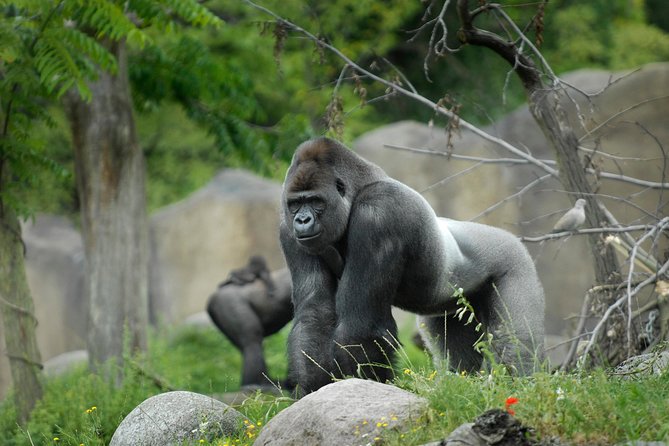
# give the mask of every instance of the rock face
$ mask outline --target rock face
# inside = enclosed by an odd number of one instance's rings
[[[84,294],[85,257],[82,239],[79,232],[69,220],[63,217],[41,214],[32,221],[25,222],[22,228],[22,233],[26,248],[26,272],[31,292],[35,300],[36,316],[38,320],[37,333],[38,342],[42,356],[47,358],[63,352],[85,347],[87,332],[87,319],[88,307]]]
[[[175,391],[154,396],[144,401],[125,417],[113,435],[110,446],[153,446],[176,445],[181,444],[185,441],[209,440],[216,437],[233,435],[242,430],[243,415],[225,404],[207,396],[185,391]]]
[[[334,445],[358,445],[373,444],[376,437],[382,437],[384,430],[407,427],[410,422],[420,417],[427,408],[427,401],[411,393],[393,386],[371,381],[356,379],[348,379],[325,386],[313,393],[306,396],[278,414],[262,429],[254,446],[273,445],[293,445],[298,446],[310,444],[323,446]]]
[[[211,292],[230,270],[247,264],[249,255],[258,254],[266,258],[271,270],[284,266],[278,239],[279,209],[281,185],[240,170],[224,170],[203,188],[181,201],[160,210],[152,215],[150,231],[152,258],[150,266],[150,312],[152,320],[167,322],[179,321],[188,315],[202,311]]]

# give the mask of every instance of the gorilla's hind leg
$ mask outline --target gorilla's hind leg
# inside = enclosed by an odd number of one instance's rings
[[[446,316],[423,316],[418,318],[419,329],[423,339],[433,356],[435,363],[442,363],[446,360],[445,366],[454,371],[463,371],[474,372],[480,370],[483,362],[482,355],[474,349],[474,345],[480,337],[481,333],[475,330],[476,323],[467,324],[453,315]]]

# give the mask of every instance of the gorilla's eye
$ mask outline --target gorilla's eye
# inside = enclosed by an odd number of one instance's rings
[[[340,178],[337,178],[336,181],[336,188],[339,193],[342,197],[344,197],[346,192],[345,184],[343,182]]]
[[[321,198],[315,197],[311,200],[310,204],[313,210],[318,213],[322,213],[324,211],[326,207],[325,202]]]
[[[294,201],[289,201],[287,204],[288,208],[290,213],[295,214],[298,212],[302,205],[301,204],[301,203]]]

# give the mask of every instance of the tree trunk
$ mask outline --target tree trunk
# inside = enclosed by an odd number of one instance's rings
[[[42,397],[42,388],[40,380],[41,357],[37,344],[35,330],[37,323],[34,314],[34,305],[27,281],[24,263],[24,248],[21,238],[21,229],[17,217],[5,203],[0,202],[0,303],[3,318],[6,353],[9,359],[14,392],[14,398],[17,411],[17,421],[21,426],[26,423],[35,404]]]
[[[530,111],[546,137],[554,148],[559,169],[560,181],[567,191],[574,192],[572,203],[578,198],[583,198],[587,200],[586,212],[587,226],[592,227],[601,227],[607,225],[607,219],[594,196],[592,189],[586,178],[586,171],[578,155],[578,139],[568,121],[564,109],[560,103],[558,92],[554,89],[546,87],[528,90],[529,104]],[[619,279],[619,269],[613,247],[604,245],[599,234],[590,234],[589,240],[593,257],[596,280],[598,284],[607,284]]]
[[[586,213],[587,222],[590,227],[600,227],[608,221],[595,198],[586,176],[586,172],[578,155],[578,140],[566,117],[566,113],[561,104],[557,88],[546,85],[540,72],[532,59],[519,50],[516,42],[508,41],[493,33],[475,27],[473,21],[476,16],[468,9],[469,0],[457,0],[457,12],[462,26],[457,33],[461,43],[485,47],[493,51],[508,62],[522,83],[529,101],[529,106],[531,113],[555,151],[559,170],[560,180],[565,190],[572,193],[572,203],[579,197],[587,200]],[[589,238],[597,284],[607,284],[616,279],[619,270],[613,247],[603,246],[597,234],[591,234]],[[495,8],[499,5],[488,5],[478,13],[488,8]]]
[[[78,192],[81,204],[81,222],[87,262],[87,291],[90,305],[89,318],[88,351],[91,365],[94,369],[110,358],[116,358],[118,364],[122,364],[125,334],[131,350],[146,349],[146,330],[148,318],[148,234],[145,201],[145,168],[143,154],[136,137],[127,69],[125,42],[114,42],[107,45],[118,61],[117,75],[101,72],[98,80],[90,84],[92,99],[89,104],[73,92],[66,102],[72,131]]]
[[[520,49],[531,46],[530,41],[523,41],[521,46],[517,41],[508,41],[496,34],[474,27],[473,20],[478,14],[489,9],[499,8],[497,4],[486,4],[473,12],[468,9],[469,0],[458,0],[457,7],[462,26],[458,33],[461,42],[489,48],[508,62],[521,81],[529,101],[529,106],[531,113],[554,150],[559,170],[560,181],[566,191],[571,193],[572,202],[579,198],[584,198],[588,204],[585,209],[587,225],[591,227],[606,226],[608,219],[596,200],[586,176],[586,172],[578,154],[578,140],[567,118],[565,110],[560,101],[560,91],[554,79],[548,78],[555,85],[548,85],[532,59]],[[613,247],[604,244],[598,234],[589,234],[589,240],[597,284],[609,284],[619,281],[619,268]],[[600,344],[600,352],[610,356],[617,341],[608,345]],[[611,300],[612,294],[602,296],[601,302],[607,303]]]

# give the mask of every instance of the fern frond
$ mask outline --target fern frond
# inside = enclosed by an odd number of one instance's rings
[[[192,25],[201,27],[208,26],[219,26],[224,23],[208,9],[196,0],[160,0],[157,2],[164,5],[176,15]]]
[[[35,66],[40,75],[40,82],[46,89],[48,93],[59,97],[75,84],[76,81],[83,78],[82,74],[66,44],[61,38],[63,34],[61,30],[51,29],[47,28],[43,33],[40,39],[37,40],[35,47]]]
[[[118,40],[127,36],[132,32],[136,30],[136,26],[125,14],[123,8],[112,1],[104,0],[65,0],[64,4],[67,13],[72,14],[72,19],[76,22],[78,27],[85,29],[87,27],[91,28],[95,32],[95,36],[100,39],[107,38],[114,40]]]
[[[112,54],[103,46],[97,41],[86,34],[74,28],[64,28],[62,31],[62,37],[66,44],[70,46],[74,53],[87,58],[92,62],[104,70],[115,74],[117,70],[117,65],[116,60]]]
[[[0,42],[3,42],[0,46],[0,61],[11,63],[20,56],[23,46],[22,40],[10,22],[3,19],[0,23]]]

